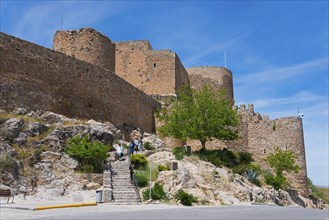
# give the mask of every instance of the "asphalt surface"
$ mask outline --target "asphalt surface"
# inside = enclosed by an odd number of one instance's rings
[[[9,219],[135,219],[206,219],[277,219],[320,220],[329,220],[329,210],[319,210],[296,207],[283,207],[272,205],[237,205],[215,206],[195,206],[189,207],[158,204],[160,205],[119,205],[99,204],[98,206],[73,208],[52,209],[39,211],[33,211],[27,206],[23,207],[7,204],[0,204],[0,220]]]

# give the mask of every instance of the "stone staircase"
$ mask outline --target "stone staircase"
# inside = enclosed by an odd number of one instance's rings
[[[134,184],[130,184],[130,175],[129,166],[127,161],[116,161],[111,163],[112,188],[112,198],[114,200],[110,203],[121,205],[134,205],[141,204],[141,202],[139,194],[137,189]]]

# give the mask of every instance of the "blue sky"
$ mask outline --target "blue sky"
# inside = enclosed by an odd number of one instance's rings
[[[52,48],[52,37],[55,31],[61,29],[61,13],[63,17],[63,30],[93,27],[114,41],[137,40],[148,39],[154,49],[170,49],[177,53],[186,67],[211,65],[224,66],[224,52],[227,52],[227,66],[234,74],[235,97],[236,105],[254,103],[255,110],[261,114],[269,114],[271,119],[288,116],[297,116],[298,108],[304,113],[303,121],[308,175],[316,185],[329,186],[328,165],[328,50],[328,1],[27,1],[1,0],[1,31],[49,48]]]

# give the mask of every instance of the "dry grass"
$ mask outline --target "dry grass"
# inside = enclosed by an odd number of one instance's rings
[[[27,139],[27,143],[31,143],[39,141],[43,139],[49,135],[50,133],[54,131],[56,127],[55,125],[51,125],[48,129],[48,130],[36,136],[32,137],[28,137]]]
[[[324,200],[328,202],[329,200],[329,188],[319,187],[317,187],[319,191],[320,191],[324,194],[326,199]]]
[[[0,113],[0,120],[2,121],[12,118],[18,118],[24,121],[25,122],[33,122],[46,123],[45,120],[38,118],[31,117],[26,115],[18,115],[10,113]]]

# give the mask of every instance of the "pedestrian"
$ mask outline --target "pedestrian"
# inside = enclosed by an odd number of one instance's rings
[[[130,183],[133,184],[133,177],[134,173],[133,169],[133,165],[131,165],[129,166],[130,176]]]
[[[139,150],[143,155],[143,150],[144,146],[142,138],[139,143]]]
[[[134,140],[133,139],[130,143],[129,147],[129,151],[128,156],[130,157],[131,154],[133,154],[135,146]]]
[[[121,143],[120,142],[116,149],[118,157],[118,160],[122,160],[121,159],[123,155],[123,147]]]
[[[135,144],[134,149],[135,154],[139,153],[138,152],[139,142],[137,138],[134,140],[134,146]]]

